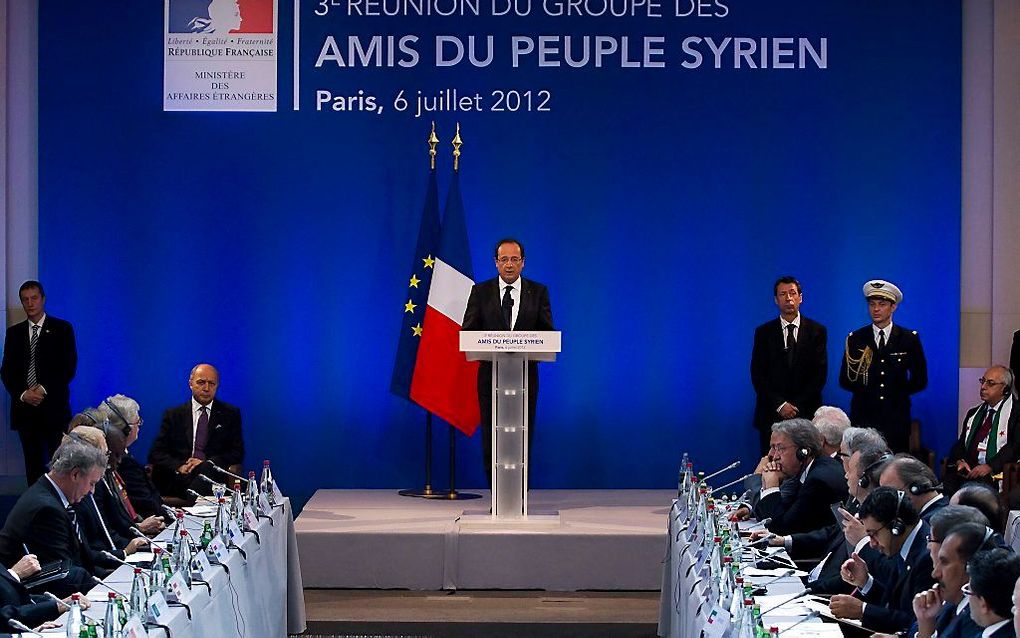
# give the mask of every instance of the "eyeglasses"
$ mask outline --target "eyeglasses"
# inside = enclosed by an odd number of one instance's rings
[[[501,264],[505,264],[509,263],[517,265],[523,261],[523,257],[514,256],[505,256],[497,258],[497,262]]]
[[[982,377],[978,380],[980,386],[985,386],[994,387],[998,385],[1004,385],[1004,382],[987,379]]]
[[[940,545],[942,542],[942,540],[936,539],[930,534],[927,534],[925,537],[926,544],[935,544]]]
[[[786,449],[790,449],[791,446],[782,445],[778,444],[774,444],[769,446],[769,451],[771,452],[773,451],[782,454]]]
[[[887,524],[883,524],[883,525],[873,531],[868,530],[865,527],[865,534],[873,538],[881,531],[887,527]]]

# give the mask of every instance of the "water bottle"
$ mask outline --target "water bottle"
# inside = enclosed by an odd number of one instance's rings
[[[217,509],[212,530],[213,538],[217,537],[226,538],[226,534],[228,522],[228,513],[225,498],[221,497],[218,500]]]
[[[125,600],[122,596],[118,596],[116,600],[117,606],[117,620],[118,626],[122,629],[127,624],[128,616],[125,606]]]
[[[256,475],[254,470],[250,470],[248,473],[248,481],[244,500],[246,505],[250,507],[254,510],[258,510],[258,483],[256,479]]]
[[[145,580],[141,568],[135,567],[134,574],[130,593],[129,606],[129,613],[133,616],[137,615],[144,623],[147,611],[147,597]]]
[[[66,636],[69,638],[79,638],[80,633],[83,625],[83,620],[82,611],[80,605],[80,594],[76,593],[72,595],[66,622]]]
[[[243,502],[240,481],[235,479],[234,486],[234,490],[230,501],[229,514],[230,520],[234,521],[238,526],[239,528],[243,528]]]
[[[178,535],[179,540],[175,546],[171,563],[173,569],[181,574],[190,588],[191,582],[191,560],[192,556],[187,529],[181,529]]]
[[[207,549],[213,538],[213,531],[210,522],[206,519],[203,525],[203,529],[199,539],[200,548],[203,550]]]
[[[259,481],[260,487],[260,491],[266,494],[268,500],[271,506],[276,506],[276,501],[274,491],[275,482],[270,467],[270,460],[264,460],[262,474]]]
[[[149,586],[148,595],[151,596],[157,593],[166,591],[166,582],[164,569],[162,561],[163,549],[155,545],[153,548],[154,558],[151,564],[149,572]]]
[[[689,457],[687,452],[684,452],[682,458],[678,478],[678,498],[683,498],[686,494],[689,487],[689,482],[687,478],[687,468],[689,461]]]
[[[108,592],[108,601],[103,622],[104,632],[104,638],[121,638],[121,627],[119,621],[117,610],[117,594],[113,592]]]

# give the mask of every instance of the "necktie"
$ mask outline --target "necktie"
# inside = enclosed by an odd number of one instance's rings
[[[201,406],[195,434],[194,449],[193,456],[198,459],[205,460],[205,448],[207,440],[208,432],[209,419],[207,406]]]
[[[110,474],[112,474],[114,485],[117,491],[118,497],[132,521],[138,520],[139,518],[136,511],[130,501],[124,482],[118,472],[114,471]]]
[[[66,511],[69,517],[72,527],[79,542],[82,542],[82,538],[81,531],[79,525],[77,521],[76,513],[72,507],[69,504],[66,508]]]
[[[884,333],[884,329],[879,329],[879,339],[878,346],[879,350],[883,350],[886,344],[885,334]]]
[[[793,362],[794,349],[796,345],[795,332],[795,325],[791,323],[787,325],[786,346],[786,356],[788,364]]]
[[[512,330],[512,313],[513,301],[511,294],[512,286],[505,286],[505,291],[502,300],[502,311],[505,324],[508,330]]]
[[[980,443],[986,439],[991,431],[995,412],[994,409],[988,408],[985,419],[975,434],[971,442],[970,459],[972,465],[978,463],[978,447]]]
[[[27,386],[29,389],[35,387],[37,384],[36,357],[36,353],[39,331],[39,325],[32,325],[32,333],[30,341],[29,354],[29,364],[27,376]]]

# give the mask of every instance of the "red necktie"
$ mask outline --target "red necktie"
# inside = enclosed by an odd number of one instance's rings
[[[988,408],[985,418],[972,440],[970,455],[972,465],[978,463],[978,447],[980,443],[986,439],[991,431],[993,424],[993,420],[995,412],[992,408]]]

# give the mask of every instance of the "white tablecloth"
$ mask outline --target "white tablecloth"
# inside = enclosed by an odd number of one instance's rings
[[[284,499],[282,506],[274,508],[272,518],[260,518],[254,534],[246,533],[240,548],[246,556],[234,548],[225,562],[226,569],[214,565],[208,588],[199,582],[193,585],[194,597],[189,602],[191,618],[183,607],[172,606],[168,615],[161,619],[174,638],[280,637],[303,632],[305,628],[305,611],[293,516],[289,499]],[[130,568],[123,566],[103,581],[126,596],[130,591],[132,572]],[[189,517],[184,520],[190,533],[196,537],[201,533],[202,519]],[[89,617],[102,620],[106,606],[99,602],[86,612]],[[165,636],[166,632],[157,626],[148,630],[149,636]],[[105,596],[105,589],[97,586],[89,597]],[[157,541],[169,538],[169,528],[157,537]]]

